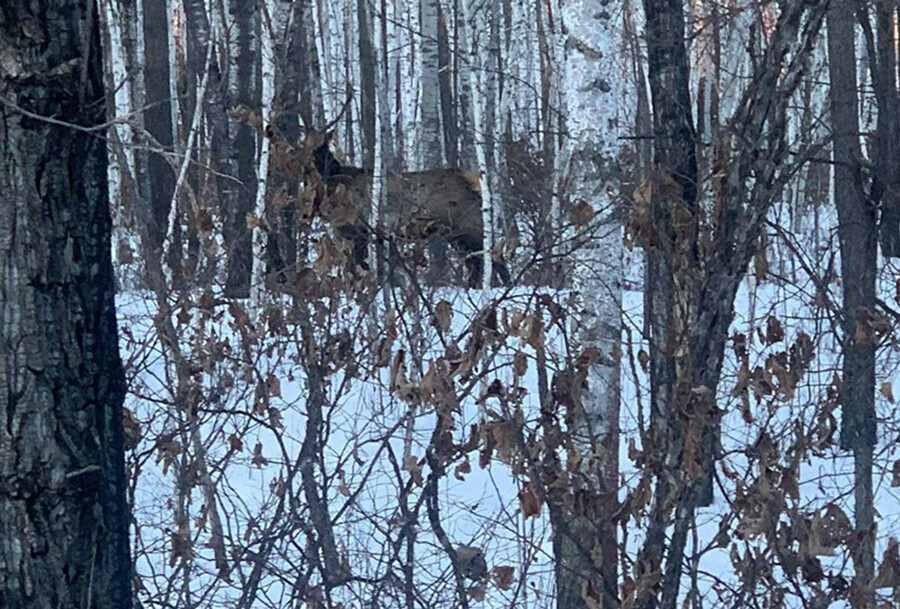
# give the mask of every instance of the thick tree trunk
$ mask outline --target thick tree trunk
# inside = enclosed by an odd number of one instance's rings
[[[125,387],[118,351],[111,259],[105,139],[85,130],[104,122],[104,95],[96,4],[82,0],[59,0],[50,4],[8,0],[0,6],[0,91],[5,102],[0,105],[0,193],[0,287],[2,314],[0,329],[0,449],[0,604],[5,608],[54,609],[59,608],[128,609],[132,604],[122,420]],[[38,117],[75,124],[70,128]]]
[[[597,214],[596,225],[578,229],[591,231],[578,254],[578,271],[573,281],[575,292],[582,294],[575,326],[582,358],[593,352],[581,394],[582,410],[571,432],[583,460],[572,509],[565,510],[554,529],[557,558],[557,606],[561,609],[596,607],[612,609],[618,606],[618,538],[613,516],[618,504],[619,402],[620,398],[619,365],[623,269],[621,224],[610,219],[614,209],[607,191],[619,182],[617,133],[613,127],[617,121],[617,82],[621,77],[615,57],[620,41],[617,22],[609,15],[619,12],[613,2],[607,3],[601,12],[599,2],[562,2],[561,19],[568,34],[564,87],[568,107],[566,155],[570,160],[571,200],[587,202]]]
[[[863,190],[861,170],[854,20],[854,6],[847,3],[832,3],[828,13],[828,41],[831,119],[833,128],[834,194],[839,220],[838,231],[840,239],[843,295],[843,420],[841,441],[842,447],[854,453],[856,475],[855,486],[855,515],[857,535],[853,553],[855,573],[852,606],[861,608],[874,607],[874,597],[870,585],[874,576],[874,519],[872,475],[873,453],[876,438],[875,419],[875,382],[876,340],[865,331],[865,312],[875,310],[877,262],[877,212]]]
[[[872,4],[875,15],[877,48],[873,56],[878,64],[873,74],[878,107],[877,131],[878,167],[874,188],[882,211],[880,221],[880,239],[883,255],[890,257],[900,257],[900,180],[895,169],[900,163],[900,94],[898,96],[896,31],[897,5],[893,0],[876,0]]]
[[[660,399],[660,392],[652,396],[652,430],[644,449],[652,459],[657,480],[646,540],[638,558],[637,609],[677,608],[687,538],[696,508],[710,499],[709,477],[713,466],[714,433],[719,415],[715,399],[736,294],[752,256],[758,251],[762,229],[770,208],[791,173],[786,137],[785,105],[801,81],[824,18],[826,0],[808,0],[784,5],[730,123],[735,132],[732,151],[723,151],[725,177],[721,181],[713,225],[709,230],[714,256],[699,252],[695,144],[688,87],[682,3],[674,0],[645,0],[650,81],[654,113],[654,132],[658,173],[647,196],[653,222],[653,233],[645,244],[661,265],[654,269],[656,283],[670,291],[660,310],[651,310],[651,375],[662,376],[665,399]],[[668,334],[663,342],[657,333],[660,328]],[[666,530],[674,524],[670,538]]]

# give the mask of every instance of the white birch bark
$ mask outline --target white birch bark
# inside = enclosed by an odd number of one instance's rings
[[[251,308],[256,312],[261,304],[265,289],[267,232],[264,228],[266,216],[270,147],[270,140],[261,133],[257,169],[257,189],[254,213],[257,220],[252,230],[252,262],[250,300]],[[275,94],[275,42],[276,30],[272,28],[273,22],[264,18],[261,30],[261,119],[264,127],[270,125]],[[275,0],[266,0],[265,9],[268,16],[276,15]]]
[[[577,252],[573,280],[577,306],[573,321],[580,353],[592,352],[586,383],[581,396],[583,411],[572,430],[572,436],[581,455],[586,481],[594,481],[597,500],[609,495],[615,497],[618,463],[619,367],[623,270],[622,227],[613,212],[614,201],[611,195],[619,190],[617,159],[619,154],[618,133],[620,123],[618,96],[625,86],[625,78],[617,59],[622,50],[618,24],[612,16],[620,12],[620,2],[614,1],[565,0],[561,5],[566,54],[564,75],[568,109],[567,122],[569,139],[565,143],[571,175],[569,198],[575,204],[588,203],[596,214],[587,228],[575,228],[580,233],[586,230],[587,239]],[[584,579],[615,577],[615,525],[602,522],[590,523],[584,533],[598,536],[598,544],[604,548],[602,560],[587,566],[575,546],[566,538],[561,545],[561,568],[558,581],[560,598],[568,598],[571,606],[581,606]],[[581,529],[580,514],[573,514],[570,529],[577,535]],[[599,592],[610,587],[610,582],[592,587]],[[595,602],[606,605],[606,599],[595,598]]]
[[[494,239],[492,186],[488,166],[488,158],[484,139],[486,135],[485,125],[483,119],[484,110],[482,106],[483,96],[476,93],[482,89],[479,85],[479,73],[478,54],[471,51],[469,59],[470,64],[466,71],[469,81],[470,89],[474,94],[471,100],[471,104],[474,117],[474,138],[476,155],[481,183],[481,208],[483,223],[483,256],[484,260],[482,278],[482,294],[483,304],[487,304],[491,297],[491,280],[493,269],[491,253]],[[464,22],[470,23],[470,13],[469,0],[461,0]]]
[[[113,113],[112,120],[125,119],[131,114],[131,83],[128,76],[124,46],[123,48],[121,13],[115,0],[103,0],[101,17],[105,26],[108,43],[109,72],[113,79]],[[114,124],[118,142],[122,147],[122,156],[110,148],[116,144],[110,143],[108,171],[109,198],[113,208],[113,225],[114,243],[122,237],[121,232],[123,217],[122,186],[125,174],[133,175],[134,162],[133,135],[125,121]],[[113,247],[113,260],[118,266],[119,262],[117,258],[118,248]],[[119,161],[124,159],[125,167]]]
[[[391,118],[388,87],[390,82],[381,66],[389,64],[389,48],[385,48],[385,42],[379,34],[387,25],[387,15],[378,10],[378,18],[371,20],[378,25],[373,33],[373,39],[376,55],[376,133],[372,196],[371,224],[380,231],[382,223],[382,211],[387,190],[387,174],[392,153],[391,139]],[[379,251],[376,239],[371,239],[369,245],[369,260],[373,261],[376,271],[385,262],[378,259]],[[379,59],[384,63],[379,65]],[[383,2],[382,7],[387,5]]]
[[[173,131],[173,150],[176,157],[180,154],[181,146],[179,134],[179,126],[180,106],[176,78],[176,49],[178,44],[182,44],[176,38],[176,18],[183,31],[184,19],[179,10],[180,3],[176,4],[175,0],[166,0],[169,23],[174,26],[167,28],[168,36],[168,48],[170,72],[169,93],[171,112],[171,123]]]
[[[438,24],[439,0],[420,0],[422,34],[420,59],[421,63],[421,135],[423,150],[423,169],[434,169],[440,167],[442,159],[440,112],[439,68],[438,55]]]
[[[553,155],[550,217],[551,239],[549,255],[553,257],[557,252],[557,245],[561,237],[562,225],[560,193],[564,190],[569,168],[569,162],[571,147],[564,145],[561,124],[556,124],[558,120],[551,116],[545,122],[549,127],[549,132],[544,136],[552,140]],[[562,116],[567,116],[566,98],[564,94],[565,80],[564,64],[565,56],[565,39],[562,26],[559,20],[560,11],[558,1],[551,4],[555,10],[555,19],[549,14],[550,4],[540,17],[545,19],[546,25],[549,61],[554,70],[554,76],[550,82],[550,112],[557,111]]]
[[[204,72],[197,94],[197,98],[183,158],[181,163],[169,209],[166,234],[162,245],[163,257],[164,262],[170,260],[171,250],[179,214],[177,202],[190,164],[192,151],[201,126],[202,111],[209,80],[210,66],[215,45],[215,33],[207,48]],[[164,269],[167,285],[170,289],[174,283],[174,278],[171,265],[165,264]],[[179,138],[175,138],[176,143]]]
[[[618,147],[616,88],[622,79],[614,58],[617,51],[618,34],[609,19],[597,19],[595,3],[587,0],[567,0],[563,6],[568,38],[565,72],[569,114],[567,118],[571,181],[570,200],[590,203],[597,215],[595,219],[608,226],[591,237],[579,251],[574,277],[576,291],[583,295],[578,329],[582,344],[600,346],[602,352],[608,359],[620,338],[621,262],[622,238],[619,225],[611,218],[613,202],[609,196],[618,186],[616,163]],[[599,433],[607,433],[614,422],[607,418],[609,388],[618,386],[618,364],[610,360],[607,364],[594,366],[590,392],[586,399],[586,416],[596,420],[591,426]]]

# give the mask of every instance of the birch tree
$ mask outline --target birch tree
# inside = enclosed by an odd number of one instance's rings
[[[567,33],[563,91],[567,97],[567,126],[566,155],[569,160],[570,198],[575,206],[586,208],[593,217],[578,253],[573,287],[579,297],[574,324],[580,350],[590,363],[581,395],[581,412],[571,431],[582,464],[577,485],[587,499],[581,510],[561,514],[554,525],[557,577],[558,608],[564,609],[601,606],[605,608],[618,606],[617,535],[612,516],[617,505],[618,480],[619,370],[623,268],[622,263],[622,227],[615,217],[611,193],[618,190],[619,117],[616,96],[622,81],[616,62],[620,41],[613,15],[618,12],[617,3],[608,2],[601,7],[600,2],[567,0],[561,3],[563,26]]]
[[[420,87],[421,123],[420,140],[424,148],[422,156],[423,169],[435,169],[441,166],[442,159],[441,140],[438,34],[439,4],[440,0],[420,0],[422,38],[420,47],[421,75]]]
[[[254,212],[255,220],[252,232],[252,266],[250,295],[252,308],[256,309],[260,305],[265,290],[266,270],[266,245],[267,241],[266,226],[269,166],[270,158],[270,139],[262,132],[260,136],[259,152],[257,162],[257,188]],[[264,6],[260,53],[261,69],[261,123],[265,129],[270,125],[272,118],[272,110],[275,99],[275,71],[276,67],[275,44],[277,33],[275,24],[280,22],[273,17],[278,9],[276,5],[277,0],[267,0]]]

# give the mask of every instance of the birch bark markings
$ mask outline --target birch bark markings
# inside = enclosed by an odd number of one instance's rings
[[[482,295],[484,304],[489,302],[493,269],[492,253],[494,237],[493,209],[494,205],[490,175],[488,168],[488,158],[485,141],[486,126],[483,117],[482,96],[477,95],[472,101],[474,145],[480,174],[481,187],[483,230],[483,256],[484,262],[482,272]],[[467,70],[471,92],[480,92],[478,63],[474,61],[478,55],[473,51],[470,56],[470,64]],[[469,0],[461,0],[463,21],[471,24]]]
[[[263,227],[266,219],[270,150],[270,139],[261,134],[257,164],[257,188],[254,214],[256,218],[255,226],[252,230],[252,267],[250,292],[251,308],[257,312],[265,291],[266,269],[266,250],[267,237]],[[261,119],[264,130],[271,122],[273,104],[275,100],[275,38],[277,34],[274,25],[277,21],[271,17],[277,12],[276,0],[265,0],[261,37],[260,53],[261,67]]]
[[[422,168],[426,170],[440,168],[442,161],[441,138],[438,36],[439,0],[420,0],[422,38],[420,55],[421,67],[421,127],[420,138],[423,145]]]
[[[617,560],[618,548],[616,529],[611,517],[617,505],[618,475],[619,353],[623,272],[621,224],[610,218],[613,203],[608,193],[618,182],[618,118],[614,91],[621,79],[616,59],[620,39],[613,16],[619,12],[619,2],[598,3],[568,0],[560,3],[565,39],[564,85],[561,90],[567,97],[567,127],[569,138],[565,143],[571,178],[570,199],[588,203],[597,214],[590,238],[577,255],[574,289],[581,296],[575,321],[579,345],[591,362],[582,396],[583,414],[572,430],[584,464],[592,463],[591,470],[584,469],[584,483],[595,501],[585,512],[565,515],[571,538],[556,530],[558,606],[565,609],[591,606],[616,607],[618,602]],[[584,549],[596,558],[586,560]]]

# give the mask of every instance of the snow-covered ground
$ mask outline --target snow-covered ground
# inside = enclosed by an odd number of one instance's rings
[[[275,303],[249,326],[243,306],[225,303],[175,313],[181,348],[186,355],[189,395],[179,395],[178,371],[155,334],[155,303],[146,293],[130,292],[119,295],[121,347],[129,381],[128,407],[140,423],[144,438],[128,458],[134,480],[135,538],[138,571],[146,602],[186,605],[188,592],[193,606],[239,606],[252,581],[254,564],[262,564],[255,606],[289,607],[309,565],[310,518],[296,462],[306,435],[308,386],[302,354],[303,342],[290,304]],[[686,556],[696,561],[697,589],[707,603],[730,598],[741,585],[736,572],[767,545],[755,521],[762,461],[775,485],[766,491],[783,506],[774,515],[778,522],[796,527],[798,513],[810,524],[813,513],[834,506],[853,518],[853,462],[836,444],[841,411],[827,395],[840,366],[836,316],[823,302],[840,302],[840,280],[826,271],[839,265],[833,257],[833,217],[819,220],[819,239],[804,236],[802,243],[821,243],[792,253],[773,235],[766,278],[749,277],[739,293],[732,333],[746,335],[750,371],[808,336],[814,354],[795,391],[750,393],[746,403],[734,391],[741,363],[730,345],[719,391],[719,406],[725,411],[715,505],[700,510]],[[423,497],[418,477],[430,474],[424,458],[436,420],[432,406],[411,406],[390,391],[392,366],[372,367],[375,358],[390,362],[401,348],[421,355],[407,355],[408,379],[415,384],[445,350],[437,330],[418,304],[394,313],[347,304],[331,308],[327,323],[319,324],[317,350],[328,349],[328,341],[350,335],[355,353],[326,374],[328,397],[320,439],[324,459],[317,463],[317,477],[324,485],[338,549],[355,579],[330,593],[346,607],[404,606],[402,561],[408,560],[401,501],[413,510]],[[552,539],[546,508],[536,517],[524,517],[518,496],[528,477],[496,458],[484,469],[477,450],[452,462],[440,484],[440,518],[452,544],[481,548],[489,568],[513,566],[516,581],[509,589],[489,583],[482,603],[491,607],[548,607],[554,605]],[[630,262],[623,305],[625,355],[622,359],[621,500],[638,489],[642,478],[628,447],[641,448],[638,422],[647,419],[648,382],[640,362],[643,299],[639,262]],[[900,422],[886,391],[878,395],[879,435],[875,475],[879,559],[890,538],[900,534],[900,497],[891,484]],[[449,559],[433,532],[424,508],[418,509],[414,553],[417,603],[451,607],[455,592]],[[516,384],[527,392],[520,403],[526,430],[538,433],[538,377],[534,350],[523,337],[511,337],[495,348],[485,380],[501,379],[508,388],[514,386],[513,357],[519,351],[528,357],[528,369]],[[454,312],[444,339],[458,336],[463,350],[480,302],[480,293],[444,288],[427,295],[432,305],[445,300]],[[197,465],[198,447],[190,436],[196,429],[215,492],[227,556],[227,578],[217,576],[209,516]],[[489,419],[504,412],[496,398],[477,403],[485,384],[476,384],[463,400],[454,424],[454,441],[463,444],[485,411]],[[537,289],[513,289],[498,308],[501,327],[518,312],[533,311]],[[646,520],[631,520],[622,531],[626,576],[641,546]],[[550,375],[564,363],[566,339],[545,317]],[[878,385],[897,381],[898,349],[893,342],[880,351]],[[841,548],[820,557],[826,574],[852,575],[848,552]],[[886,262],[881,298],[894,303],[896,268]],[[765,339],[770,317],[778,320],[784,336],[768,345]],[[183,562],[178,550],[180,535],[190,536],[193,558]],[[829,299],[816,291],[809,270],[827,279]],[[305,606],[316,607],[318,576],[311,576]],[[800,600],[785,582],[786,606],[799,606]],[[568,295],[540,290],[563,304]],[[178,491],[179,480],[188,480],[190,492]],[[814,598],[816,583],[799,591]],[[788,581],[777,566],[773,577]]]

